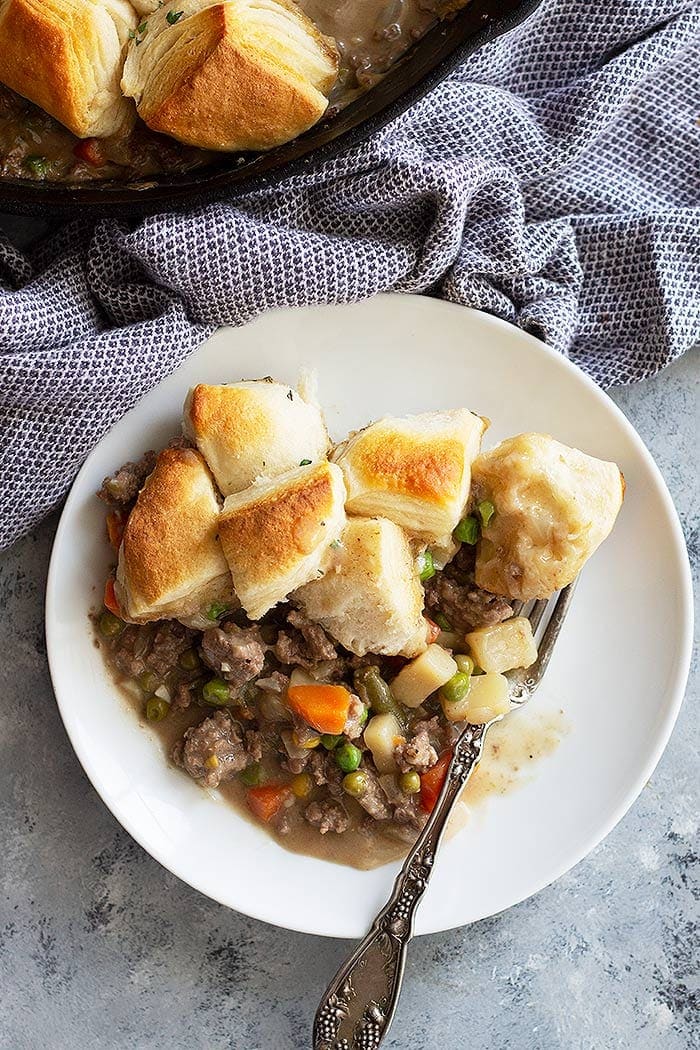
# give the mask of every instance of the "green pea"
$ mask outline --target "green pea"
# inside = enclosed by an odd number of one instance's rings
[[[436,573],[432,553],[428,550],[426,550],[417,556],[416,562],[421,582],[425,582],[432,578]]]
[[[146,716],[149,721],[154,722],[162,721],[168,714],[170,705],[163,699],[152,695],[146,702]]]
[[[240,779],[246,787],[253,787],[260,786],[264,780],[264,771],[261,763],[257,762],[246,767],[240,774]]]
[[[464,672],[458,671],[455,675],[444,684],[441,689],[441,693],[445,700],[450,703],[454,703],[463,700],[469,690],[471,675]]]
[[[461,520],[455,529],[453,533],[454,538],[460,542],[470,545],[475,545],[479,537],[479,524],[475,516],[471,515]]]
[[[326,750],[330,751],[334,750],[337,745],[343,738],[342,734],[338,735],[328,734],[323,734],[320,739],[321,740],[321,744]]]
[[[362,751],[348,741],[337,748],[334,753],[336,762],[341,771],[346,773],[350,773],[358,769],[362,759]]]
[[[417,772],[411,771],[402,774],[399,778],[399,786],[402,792],[406,794],[414,794],[419,792],[421,788],[421,782],[419,774]]]
[[[460,672],[470,675],[475,671],[475,665],[473,660],[470,656],[462,654],[454,654],[454,659]]]
[[[441,613],[437,613],[433,618],[435,623],[444,631],[448,632],[452,631],[452,626],[446,617]]]
[[[116,637],[121,633],[125,626],[124,622],[112,613],[108,611],[104,611],[100,617],[99,622],[100,631],[104,637]]]
[[[207,619],[214,621],[218,620],[224,613],[228,611],[228,605],[220,602],[213,602],[206,611],[206,615]]]
[[[216,677],[205,683],[202,689],[202,696],[205,703],[217,706],[227,704],[231,699],[230,687],[224,680]]]
[[[38,179],[44,179],[48,173],[50,166],[49,162],[46,157],[38,155],[29,155],[24,160],[24,164],[34,177]]]
[[[181,653],[178,662],[180,667],[185,670],[190,671],[198,669],[200,665],[200,659],[196,649],[190,648]]]
[[[488,500],[483,500],[478,505],[478,511],[483,527],[486,527],[493,516],[495,512],[495,508],[492,502]]]
[[[362,711],[358,718],[358,724],[361,729],[367,723],[368,717],[368,710],[367,706],[364,706]]]
[[[366,773],[361,770],[357,770],[349,773],[343,779],[342,784],[344,791],[352,797],[359,798],[366,792],[368,785],[368,778]]]
[[[138,676],[139,685],[146,694],[153,694],[158,688],[161,683],[159,678],[152,671],[146,670]]]

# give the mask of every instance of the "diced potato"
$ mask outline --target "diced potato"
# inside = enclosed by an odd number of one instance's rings
[[[449,653],[438,644],[431,644],[424,653],[415,658],[400,671],[390,684],[394,697],[401,703],[410,708],[418,707],[424,700],[448,681],[457,671],[457,664]]]
[[[449,721],[456,722],[467,721],[474,724],[483,724],[502,714],[506,713],[510,708],[508,679],[503,675],[498,673],[488,673],[481,675],[472,676],[468,693],[461,701],[450,702],[440,698],[445,716]]]
[[[530,621],[525,617],[516,617],[502,623],[477,629],[466,635],[466,641],[476,664],[486,672],[500,673],[517,668],[527,668],[535,662],[538,654],[532,632]]]
[[[375,765],[380,774],[392,773],[396,771],[396,765],[393,752],[397,742],[403,738],[399,724],[392,712],[374,715],[369,721],[364,731],[364,741],[372,753]]]

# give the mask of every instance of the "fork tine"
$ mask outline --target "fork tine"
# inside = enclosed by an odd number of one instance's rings
[[[549,604],[550,599],[542,599],[535,602],[529,615],[529,619],[531,624],[533,635],[535,635],[545,612]]]
[[[558,636],[570,604],[578,579],[578,578],[560,591],[544,631],[538,650],[538,659],[531,670],[536,686],[544,674],[549,662]]]

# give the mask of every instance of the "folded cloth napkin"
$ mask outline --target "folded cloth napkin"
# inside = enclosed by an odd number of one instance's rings
[[[540,336],[603,384],[631,382],[653,374],[700,338],[700,7],[695,0],[546,0],[528,22],[482,49],[413,109],[362,145],[310,173],[290,178],[274,188],[184,214],[161,214],[136,222],[71,222],[24,255],[0,233],[0,481],[5,495],[0,516],[0,547],[10,544],[61,499],[85,455],[114,421],[147,390],[172,370],[219,324],[242,324],[269,307],[358,300],[383,290],[430,293],[501,316]]]

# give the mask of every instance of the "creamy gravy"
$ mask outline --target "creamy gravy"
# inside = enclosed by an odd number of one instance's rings
[[[453,814],[447,834],[449,839],[468,823],[471,812],[491,798],[507,795],[530,781],[536,774],[538,764],[555,750],[568,729],[566,717],[560,708],[546,710],[533,707],[513,713],[489,732],[483,759],[468,784]],[[272,826],[266,830],[287,850],[364,870],[372,869],[403,857],[416,833],[404,838],[391,824],[383,831],[379,823],[370,830],[364,824],[364,812],[354,800],[346,797],[343,802],[352,819],[352,826],[344,833],[322,835],[304,820],[300,809],[294,806],[291,830],[286,834],[279,834]],[[160,740],[165,759],[169,762],[172,747],[188,727],[203,719],[203,710],[198,706],[179,712],[172,712],[164,722],[152,725],[143,719],[143,698],[121,682],[119,692],[127,697],[130,708],[137,713],[144,729],[152,730]],[[236,778],[211,793],[213,801],[219,798],[232,805],[240,815],[254,823],[245,801],[245,788]]]

